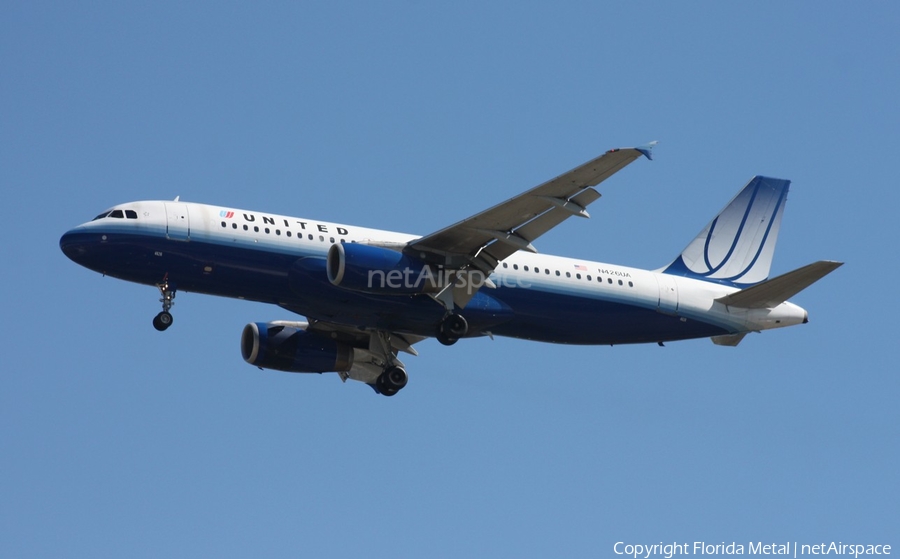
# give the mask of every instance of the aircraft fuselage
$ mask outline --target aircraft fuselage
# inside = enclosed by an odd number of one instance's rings
[[[400,247],[418,236],[320,221],[187,202],[149,201],[122,204],[67,232],[59,243],[68,258],[98,273],[146,285],[168,282],[174,290],[209,294],[274,304],[310,318],[348,326],[430,336],[446,310],[427,294],[388,295],[350,291],[331,284],[326,273],[326,254],[335,243],[358,243]],[[804,323],[807,312],[788,302],[769,309],[735,309],[714,300],[738,290],[733,286],[611,264],[518,251],[501,262],[490,276],[491,286],[482,286],[464,309],[471,337],[488,334],[557,343],[582,344],[618,344],[656,342],[727,335]]]

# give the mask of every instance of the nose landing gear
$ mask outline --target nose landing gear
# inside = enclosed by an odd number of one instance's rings
[[[153,325],[155,329],[159,331],[163,331],[167,329],[173,322],[173,317],[170,312],[163,311],[156,315],[153,320]]]
[[[159,331],[164,331],[173,323],[173,315],[169,312],[174,303],[175,293],[175,289],[171,286],[166,278],[162,282],[156,285],[160,291],[161,295],[160,301],[162,305],[163,310],[153,318],[153,324],[154,328]]]

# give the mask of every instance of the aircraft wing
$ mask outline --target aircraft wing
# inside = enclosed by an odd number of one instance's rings
[[[356,347],[362,348],[372,346],[373,334],[378,331],[371,331],[323,321],[310,319],[308,331],[317,333],[329,338],[338,340]],[[395,332],[382,331],[381,333],[388,342],[387,347],[378,349],[392,351],[396,356],[396,352],[402,352],[418,356],[418,352],[411,346],[427,338],[420,336]]]
[[[358,348],[364,348],[370,346],[372,342],[373,334],[388,341],[383,347],[379,348],[384,354],[402,352],[412,355],[419,353],[411,346],[427,338],[406,333],[378,330],[365,329],[331,322],[306,316],[308,322],[304,329],[352,346]],[[305,316],[303,309],[293,307],[289,305],[279,305],[284,309],[297,314]]]
[[[461,272],[476,269],[488,276],[499,262],[519,250],[537,252],[531,242],[571,216],[589,217],[585,207],[599,198],[600,194],[592,188],[643,155],[652,160],[651,151],[656,142],[652,142],[641,147],[614,149],[555,178],[493,207],[436,232],[410,242],[404,249],[404,253]],[[453,296],[454,303],[463,308],[474,293],[470,293],[467,298],[460,293]]]

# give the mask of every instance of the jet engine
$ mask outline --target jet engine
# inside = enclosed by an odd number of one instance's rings
[[[447,279],[442,276],[443,270],[394,250],[382,247],[353,243],[333,244],[328,251],[326,268],[328,280],[334,285],[349,290],[370,293],[401,295],[437,292]]]
[[[308,324],[303,322],[270,322],[268,323],[251,323],[245,326],[241,339],[241,352],[245,361],[261,368],[273,369],[288,372],[345,372],[351,370],[354,353],[352,346],[306,331]]]

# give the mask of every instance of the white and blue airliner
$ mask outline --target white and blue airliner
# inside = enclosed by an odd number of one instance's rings
[[[59,246],[70,260],[102,274],[159,288],[163,310],[152,321],[160,332],[173,324],[171,310],[177,290],[271,303],[307,319],[253,323],[246,325],[239,344],[245,361],[259,367],[291,372],[335,372],[343,379],[362,381],[388,397],[397,393],[409,380],[398,353],[417,354],[414,344],[431,336],[448,346],[465,337],[505,336],[552,343],[606,345],[662,342],[708,337],[718,345],[735,346],[749,333],[808,322],[807,312],[787,300],[842,264],[821,260],[769,280],[769,274],[790,181],[756,175],[671,263],[655,271],[538,253],[532,242],[571,216],[589,218],[586,207],[601,196],[594,187],[642,155],[650,159],[653,143],[637,148],[614,149],[562,175],[469,218],[424,237],[261,212],[179,201],[145,201],[120,204],[62,235]]]

